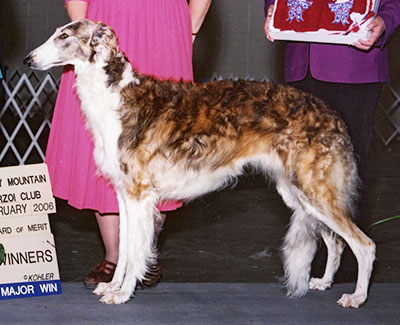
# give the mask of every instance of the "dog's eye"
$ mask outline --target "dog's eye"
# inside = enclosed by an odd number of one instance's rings
[[[59,38],[59,39],[63,39],[62,40],[67,38],[70,36],[68,34],[64,33],[60,35]]]

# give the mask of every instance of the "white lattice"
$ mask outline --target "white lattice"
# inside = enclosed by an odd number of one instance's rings
[[[394,139],[396,139],[400,134],[400,96],[399,92],[395,90],[395,84],[387,83],[384,87],[382,93],[381,99],[378,105],[376,118],[375,123],[375,130],[378,135],[387,147]]]
[[[28,75],[15,71],[9,78],[1,80],[4,98],[4,103],[1,107],[0,114],[0,133],[1,141],[4,141],[4,145],[0,152],[0,161],[2,165],[15,164],[23,164],[32,160],[37,160],[32,162],[39,162],[44,160],[44,150],[47,140],[47,136],[44,131],[48,131],[50,127],[51,116],[57,94],[58,84],[50,73],[40,74],[31,71]]]

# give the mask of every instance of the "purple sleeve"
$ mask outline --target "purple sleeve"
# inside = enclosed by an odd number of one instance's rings
[[[267,14],[267,10],[270,5],[274,4],[275,0],[265,0],[265,4],[264,8],[265,12],[265,17]]]
[[[384,20],[385,24],[385,31],[379,40],[376,45],[382,45],[386,43],[386,42],[400,24],[400,0],[381,0],[378,12],[377,11],[377,16],[379,16]]]

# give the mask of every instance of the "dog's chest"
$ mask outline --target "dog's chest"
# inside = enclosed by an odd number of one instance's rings
[[[110,179],[113,183],[117,183],[119,172],[119,164],[118,141],[121,134],[121,125],[118,113],[118,109],[121,104],[120,94],[105,86],[105,83],[101,75],[91,77],[97,78],[95,83],[89,78],[77,78],[77,89],[81,102],[81,108],[86,119],[87,126],[93,136],[94,144],[94,158],[97,166],[103,175]]]

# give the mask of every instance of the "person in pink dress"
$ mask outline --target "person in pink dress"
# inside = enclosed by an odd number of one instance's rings
[[[212,0],[190,0],[189,4],[183,0],[64,0],[71,21],[87,18],[109,24],[115,31],[121,48],[137,71],[163,79],[184,80],[189,81],[193,80],[192,58],[192,41],[199,30]],[[48,166],[53,192],[56,197],[66,200],[72,206],[79,209],[94,209],[106,252],[105,260],[95,266],[84,280],[85,286],[92,287],[99,282],[107,282],[111,280],[118,260],[119,230],[118,203],[112,186],[97,172],[93,158],[93,141],[81,114],[79,100],[74,90],[75,77],[72,68],[66,67],[62,76],[52,122],[46,153],[46,162]],[[158,266],[154,266],[149,274],[145,286],[157,283],[163,273]],[[158,208],[161,212],[179,208],[183,203],[176,201],[160,202]]]

